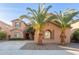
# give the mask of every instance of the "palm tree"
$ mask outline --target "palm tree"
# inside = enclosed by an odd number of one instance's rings
[[[56,11],[57,16],[56,14],[56,18],[57,17],[56,21],[60,24],[61,28],[61,32],[60,36],[61,40],[61,44],[64,45],[65,44],[66,34],[65,36],[65,31],[68,27],[69,28],[72,23],[77,22],[77,19],[75,18],[73,18],[79,14],[79,11],[77,11],[74,9],[66,9],[66,10],[62,12],[61,10],[58,14]]]
[[[45,4],[39,4],[38,9],[38,10],[33,9],[29,8],[27,8],[28,14],[29,15],[24,15],[20,16],[20,19],[27,18],[29,20],[30,20],[31,23],[33,28],[35,29],[35,35],[34,40],[35,40],[37,44],[42,44],[42,37],[41,39],[42,34],[42,30],[43,26],[46,21],[51,20],[55,18],[55,15],[48,16],[48,11],[52,6],[51,5],[46,8],[45,7],[44,8]]]

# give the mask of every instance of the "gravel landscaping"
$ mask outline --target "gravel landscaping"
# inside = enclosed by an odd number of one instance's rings
[[[73,43],[65,45],[67,46],[63,46],[56,44],[51,43],[40,45],[38,45],[32,42],[31,43],[27,43],[22,47],[20,48],[23,50],[79,50],[79,44],[77,43]]]

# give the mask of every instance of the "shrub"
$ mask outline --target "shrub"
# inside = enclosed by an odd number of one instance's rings
[[[74,42],[78,42],[79,44],[79,29],[78,29],[73,33],[72,40]]]
[[[25,31],[25,32],[29,32],[30,33],[34,31],[33,27],[29,26],[31,27],[28,27]]]
[[[28,35],[26,39],[34,40],[34,35],[35,29],[34,31],[33,27],[29,26],[31,27],[28,27],[25,31]]]
[[[0,40],[2,40],[6,38],[7,34],[4,32],[0,31]]]

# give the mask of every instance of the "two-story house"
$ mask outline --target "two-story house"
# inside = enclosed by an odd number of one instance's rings
[[[16,20],[12,20],[12,29],[10,30],[11,34],[11,38],[24,38],[24,32],[28,27],[28,25],[24,22],[18,19],[14,19]]]
[[[9,39],[7,40],[17,38],[25,39],[29,39],[30,34],[26,32],[26,31],[30,25],[25,23],[24,21],[18,19],[14,19],[13,21],[12,19],[12,25],[9,25],[1,21],[0,22],[0,31],[4,31],[7,35],[6,39]]]

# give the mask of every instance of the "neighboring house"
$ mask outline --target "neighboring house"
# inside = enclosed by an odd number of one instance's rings
[[[28,25],[24,22],[18,19],[16,19],[12,21],[12,26],[5,23],[1,21],[0,22],[0,31],[5,31],[3,32],[7,33],[7,39],[14,38],[24,38],[24,35],[27,34],[23,32],[28,28],[29,25]]]
[[[24,22],[18,19],[16,19],[12,21],[12,29],[10,30],[11,32],[11,38],[24,38],[24,32],[28,27],[28,25]]]
[[[7,39],[6,37],[7,40],[10,35],[12,33],[10,31],[12,27],[9,25],[1,21],[0,22],[0,31],[4,31],[7,35]]]
[[[79,22],[77,22],[71,25],[72,29],[71,28],[72,33],[77,29],[79,29]]]

